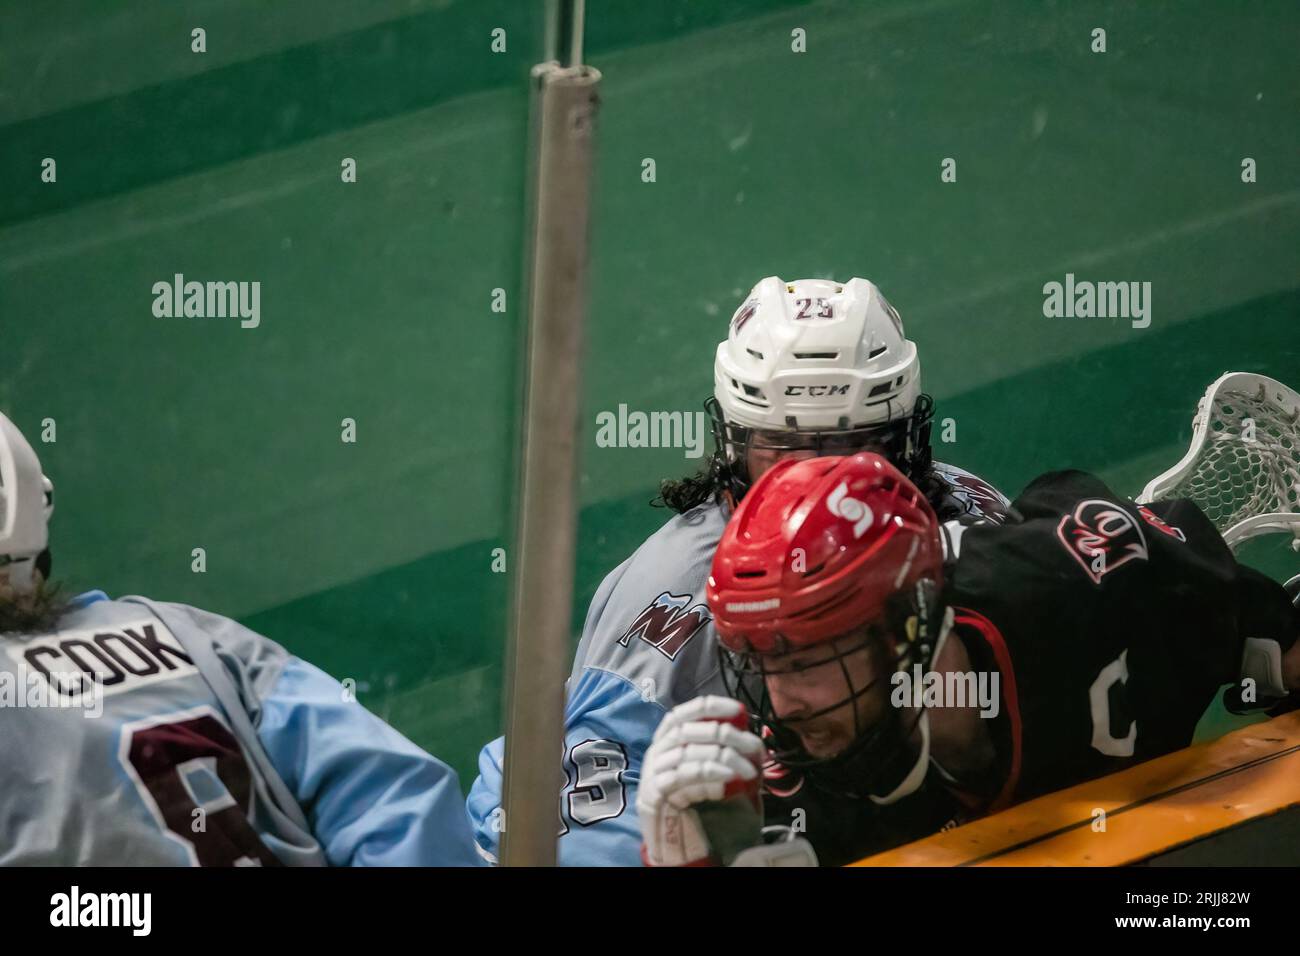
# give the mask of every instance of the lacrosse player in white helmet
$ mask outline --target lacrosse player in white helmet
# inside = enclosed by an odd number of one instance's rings
[[[738,498],[775,461],[870,449],[884,455],[927,493],[938,512],[982,513],[1000,518],[1007,499],[969,472],[932,462],[930,440],[934,403],[921,389],[920,364],[915,343],[905,338],[900,315],[871,281],[857,277],[843,284],[828,280],[805,280],[789,283],[772,276],[760,282],[733,316],[728,337],[717,346],[714,370],[714,396],[704,404],[713,422],[716,450],[707,475],[663,484],[663,502],[682,513],[712,497]]]
[[[587,865],[639,863],[641,836],[634,806],[642,758],[665,712],[701,694],[725,694],[705,592],[710,563],[732,508],[765,470],[782,458],[839,455],[867,449],[884,455],[924,491],[942,520],[964,514],[1000,521],[1009,502],[997,490],[972,474],[931,460],[929,438],[934,404],[922,390],[916,345],[905,337],[899,314],[872,282],[858,277],[843,283],[818,279],[787,281],[771,276],[758,283],[736,310],[714,360],[714,396],[705,403],[714,423],[715,453],[702,474],[661,484],[661,501],[678,513],[603,581],[591,604],[567,690],[560,863]],[[480,851],[494,859],[500,831],[501,774],[504,738],[485,746],[468,803]]]
[[[0,865],[479,865],[455,773],[364,708],[337,680],[233,620],[188,606],[90,591],[62,602],[47,582],[50,571],[47,524],[52,511],[52,489],[29,442],[6,416],[0,413],[0,829]]]

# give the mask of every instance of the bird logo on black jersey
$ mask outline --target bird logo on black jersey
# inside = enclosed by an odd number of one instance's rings
[[[1146,560],[1148,556],[1147,546],[1140,527],[1132,515],[1114,502],[1101,499],[1088,499],[1079,503],[1072,513],[1063,517],[1057,528],[1057,536],[1094,582],[1100,585],[1102,577],[1131,560]]]

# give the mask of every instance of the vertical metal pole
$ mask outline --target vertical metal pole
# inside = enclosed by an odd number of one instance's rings
[[[582,63],[585,19],[585,0],[548,0],[545,45],[545,60],[557,62],[566,67],[578,66]]]
[[[564,682],[569,668],[577,504],[577,475],[590,184],[599,73],[591,68],[546,63],[533,69],[533,164],[530,187],[528,336],[524,436],[510,625],[507,726],[503,794],[504,814],[500,862],[505,865],[555,865],[562,769]]]

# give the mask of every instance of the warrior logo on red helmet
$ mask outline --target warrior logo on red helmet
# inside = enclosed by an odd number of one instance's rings
[[[664,591],[652,603],[642,610],[627,631],[618,639],[618,643],[626,648],[634,635],[654,647],[670,659],[674,659],[679,651],[712,619],[705,604],[698,603],[691,607],[692,595],[675,595]]]
[[[1057,529],[1057,536],[1094,582],[1099,583],[1104,575],[1133,559],[1146,560],[1148,556],[1147,546],[1139,525],[1130,514],[1114,502],[1098,499],[1089,499],[1079,503],[1072,514],[1063,517]]]

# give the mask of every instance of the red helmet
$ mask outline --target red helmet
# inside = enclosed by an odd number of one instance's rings
[[[714,557],[706,595],[721,642],[732,652],[780,653],[827,641],[884,617],[891,596],[910,590],[927,578],[936,590],[942,585],[943,552],[937,518],[923,493],[881,455],[862,453],[853,456],[781,461],[764,474],[744,499],[725,531]]]

